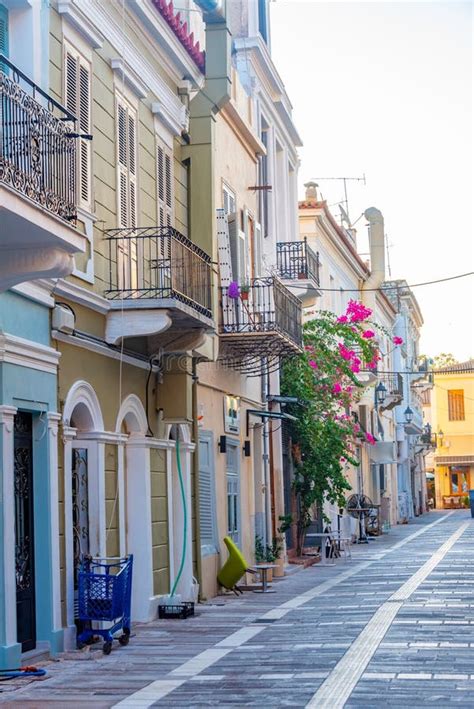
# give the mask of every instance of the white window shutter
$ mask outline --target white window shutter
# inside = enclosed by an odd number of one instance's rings
[[[254,277],[258,278],[262,276],[263,268],[262,269],[263,253],[263,238],[261,225],[259,223],[255,223],[254,232],[253,261],[254,259],[253,268],[253,273]]]
[[[80,134],[91,134],[91,73],[90,64],[72,47],[66,44],[64,67],[64,90],[66,107],[76,118],[76,131]],[[77,145],[77,172],[74,176],[74,182],[77,186],[77,195],[78,205],[87,210],[91,210],[91,153],[92,149],[90,141],[79,138]]]
[[[173,155],[171,151],[161,143],[157,141],[157,157],[156,161],[157,167],[157,191],[158,213],[158,222],[159,226],[173,226],[173,208],[174,196],[173,183],[174,179],[173,166]]]
[[[136,158],[137,144],[136,115],[130,107],[118,99],[117,104],[117,173],[119,216],[119,226],[125,228],[137,228],[137,195],[138,191],[137,182],[137,167]]]
[[[228,216],[228,226],[230,246],[231,255],[232,275],[233,280],[240,283],[241,279],[241,268],[240,251],[237,218],[237,213],[230,213]]]

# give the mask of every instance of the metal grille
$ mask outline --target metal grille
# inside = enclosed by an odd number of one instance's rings
[[[109,246],[109,287],[106,291],[106,296],[111,299],[174,299],[186,304],[207,317],[212,317],[211,308],[211,259],[206,253],[173,227],[149,227],[115,229],[106,231]]]
[[[4,55],[0,55],[0,181],[19,192],[57,216],[68,221],[74,221],[76,217],[76,143],[77,135],[74,131],[76,117],[44,92],[10,62]]]
[[[281,242],[277,243],[277,266],[280,278],[290,280],[307,279],[312,280],[319,287],[320,283],[319,268],[320,270],[319,253],[313,251],[308,245],[306,239],[302,241],[288,242]]]

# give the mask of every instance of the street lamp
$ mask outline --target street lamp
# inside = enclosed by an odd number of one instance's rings
[[[440,429],[439,428],[437,435],[437,441],[439,445],[440,449],[443,445],[443,442],[444,434],[442,430]]]
[[[379,406],[383,404],[385,400],[387,392],[386,388],[383,383],[384,382],[380,382],[376,387],[375,389],[376,405]]]
[[[414,414],[413,410],[408,406],[407,407],[404,412],[405,420],[407,424],[410,424],[412,422]]]

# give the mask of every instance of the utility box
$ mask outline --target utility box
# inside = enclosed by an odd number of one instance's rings
[[[75,318],[72,311],[60,305],[55,305],[52,315],[52,329],[67,334],[73,334],[75,327]]]

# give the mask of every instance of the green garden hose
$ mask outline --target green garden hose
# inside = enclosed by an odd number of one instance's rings
[[[177,439],[175,448],[176,452],[176,460],[181,493],[182,499],[184,520],[183,523],[183,542],[181,562],[179,570],[175,580],[173,586],[170,596],[173,597],[177,586],[182,574],[184,567],[186,555],[187,541],[187,509],[185,492],[182,472],[181,465],[180,452],[179,439]]]

